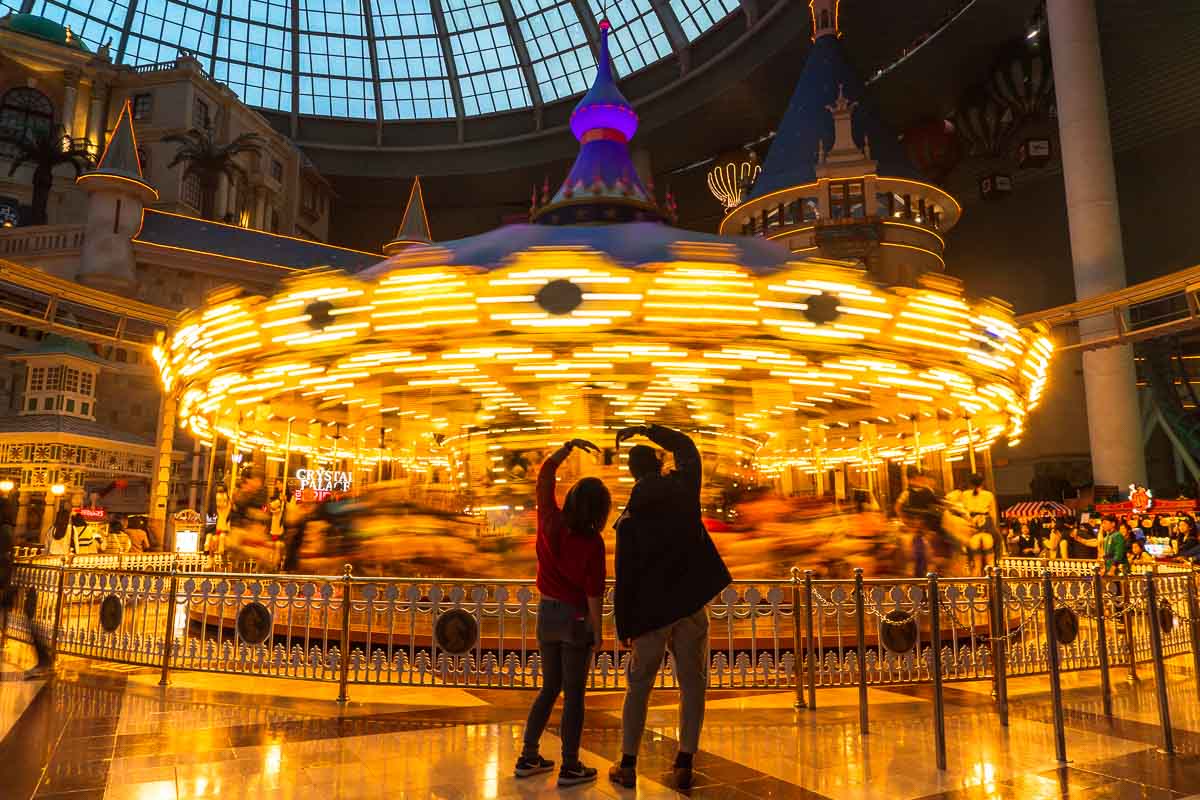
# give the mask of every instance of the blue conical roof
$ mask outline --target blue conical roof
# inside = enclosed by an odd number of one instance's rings
[[[748,201],[777,190],[814,182],[820,141],[829,150],[834,144],[834,121],[827,107],[834,104],[841,90],[849,101],[857,103],[852,116],[853,139],[860,149],[869,138],[871,156],[878,163],[878,175],[922,180],[919,170],[911,163],[896,136],[885,126],[860,77],[847,60],[839,38],[833,34],[816,38],[764,163],[762,171],[746,199]]]
[[[600,22],[601,38],[600,51],[593,85],[576,106],[570,118],[570,127],[576,139],[582,142],[587,133],[594,130],[615,130],[623,135],[628,142],[637,130],[638,118],[635,112],[616,84],[612,73],[608,42],[610,25],[606,19]]]

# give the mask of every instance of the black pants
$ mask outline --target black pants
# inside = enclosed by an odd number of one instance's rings
[[[592,645],[592,631],[583,614],[569,605],[544,597],[539,604],[538,635],[543,677],[543,685],[529,712],[524,739],[523,755],[536,755],[539,751],[539,742],[560,691],[564,698],[561,724],[562,758],[564,765],[574,764],[578,760],[584,713],[584,698]]]

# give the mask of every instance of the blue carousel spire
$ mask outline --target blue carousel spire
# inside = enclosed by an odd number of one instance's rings
[[[640,221],[663,221],[667,215],[658,206],[651,192],[644,186],[633,165],[628,146],[639,125],[637,114],[618,88],[613,76],[608,41],[611,25],[606,19],[600,22],[601,40],[596,73],[592,86],[579,102],[570,117],[570,129],[580,144],[580,150],[569,174],[552,198],[543,197],[541,206],[531,209],[531,220],[543,224],[577,224]]]

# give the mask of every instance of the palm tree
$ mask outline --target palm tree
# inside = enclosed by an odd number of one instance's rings
[[[193,128],[184,133],[164,137],[163,141],[178,144],[178,148],[167,168],[173,168],[180,164],[185,164],[185,175],[194,175],[199,182],[201,191],[201,216],[207,219],[214,219],[217,193],[222,174],[233,182],[244,175],[244,171],[235,158],[242,153],[260,154],[263,138],[255,133],[243,133],[227,144],[218,144],[213,127],[209,125],[203,128]]]
[[[34,166],[30,225],[46,225],[48,221],[48,204],[55,171],[61,165],[71,165],[77,177],[94,162],[92,154],[69,138],[62,126],[39,129],[26,129],[23,134],[10,140],[14,150],[8,176],[13,176],[19,168],[27,164]]]

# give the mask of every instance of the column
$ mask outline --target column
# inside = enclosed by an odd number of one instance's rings
[[[194,440],[190,483],[188,503],[188,508],[195,510],[198,508],[197,502],[198,498],[198,489],[200,482],[201,456],[201,445],[198,435]]]
[[[149,527],[152,535],[162,545],[162,549],[169,552],[174,550],[173,531],[168,530],[167,520],[170,498],[170,477],[172,461],[177,401],[174,393],[167,392],[161,397],[159,410],[153,471],[150,490]]]
[[[1049,0],[1047,7],[1074,273],[1077,300],[1124,288],[1126,280],[1117,191],[1094,0]],[[1083,369],[1094,481],[1100,484],[1123,486],[1147,481],[1132,348],[1126,345],[1083,353]],[[1080,323],[1080,336],[1085,341],[1111,332],[1113,323],[1097,320]]]
[[[218,180],[218,184],[216,194],[214,201],[213,213],[215,221],[224,221],[229,207],[228,203],[229,197],[229,181],[226,175],[221,174]]]
[[[266,212],[267,204],[267,192],[261,187],[254,192],[256,197],[253,227],[259,230],[266,230],[268,222]]]
[[[103,141],[106,130],[106,116],[109,87],[96,79],[92,84],[87,125],[87,138],[98,157],[103,149]]]
[[[63,104],[61,116],[61,122],[66,135],[72,139],[76,138],[75,122],[76,108],[78,100],[78,93],[79,73],[72,71],[65,71],[64,76]]]

